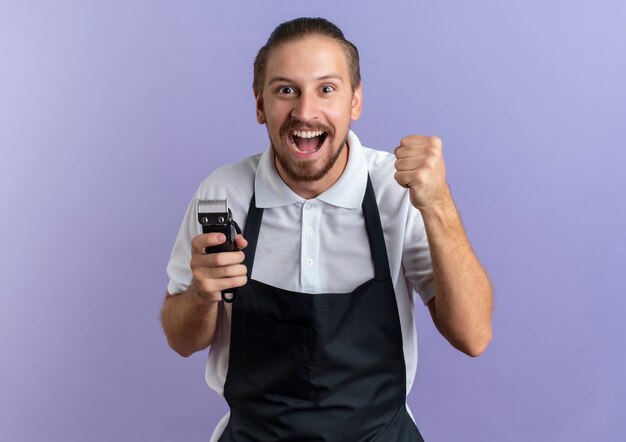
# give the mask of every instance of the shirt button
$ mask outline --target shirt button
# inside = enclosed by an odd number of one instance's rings
[[[305,206],[305,210],[307,210],[307,211],[311,209],[311,205],[307,204]]]
[[[310,257],[309,260],[308,258],[306,262],[307,264],[307,265],[311,266],[313,263],[313,261]]]
[[[310,228],[307,228],[306,232],[308,235],[312,235],[313,233],[313,229],[309,227]]]

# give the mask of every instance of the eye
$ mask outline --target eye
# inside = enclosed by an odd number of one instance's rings
[[[287,94],[285,95],[293,94],[296,92],[294,88],[289,86],[283,86],[278,89],[278,92],[281,94]]]
[[[326,86],[322,86],[321,91],[321,92],[326,94],[327,93],[333,92],[335,89],[334,87],[329,85],[324,85]]]

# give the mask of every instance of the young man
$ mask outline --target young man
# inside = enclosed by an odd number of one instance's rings
[[[360,116],[362,104],[358,52],[336,26],[325,20],[302,18],[279,25],[255,59],[254,82],[257,121],[267,127],[271,146],[266,152],[216,170],[200,186],[188,208],[167,268],[170,281],[162,313],[163,327],[171,347],[184,357],[211,345],[206,372],[207,384],[226,398],[232,411],[216,427],[212,441],[322,440],[327,441],[418,441],[423,440],[405,405],[415,374],[417,358],[412,290],[416,290],[429,308],[435,325],[454,347],[474,357],[482,353],[491,339],[492,294],[490,284],[467,239],[446,183],[441,141],[434,137],[414,135],[402,138],[394,154],[363,147],[349,125]],[[197,219],[197,200],[227,198],[235,219],[246,225],[236,244],[245,251],[205,254],[205,248],[223,243],[223,234],[202,234]],[[236,291],[236,300],[230,304],[222,301],[221,291]]]

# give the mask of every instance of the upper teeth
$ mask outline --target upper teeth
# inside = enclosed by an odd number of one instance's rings
[[[321,136],[325,132],[323,131],[294,131],[294,135],[301,138],[309,138]]]

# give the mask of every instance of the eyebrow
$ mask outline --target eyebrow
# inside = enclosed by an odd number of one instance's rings
[[[322,81],[331,79],[338,80],[338,81],[343,83],[343,79],[340,75],[336,74],[328,74],[320,77],[316,78],[316,81]],[[270,80],[268,84],[270,85],[276,82],[287,82],[291,83],[295,82],[291,79],[286,77],[280,76],[275,76],[270,79]]]

